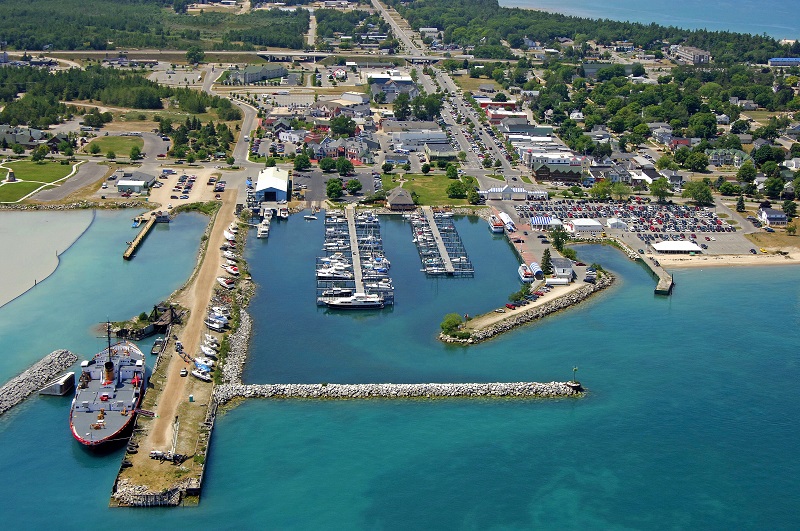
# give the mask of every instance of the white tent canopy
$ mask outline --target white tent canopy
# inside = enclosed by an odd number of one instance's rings
[[[690,241],[664,241],[653,244],[653,248],[659,253],[686,254],[694,252],[697,253],[701,253],[702,251],[701,247]]]
[[[627,229],[627,224],[623,221],[617,218],[609,218],[606,223],[607,227],[617,229]]]

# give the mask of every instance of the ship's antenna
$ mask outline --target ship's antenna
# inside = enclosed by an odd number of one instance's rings
[[[107,317],[107,340],[108,356],[108,360],[111,361],[111,326],[110,321]]]

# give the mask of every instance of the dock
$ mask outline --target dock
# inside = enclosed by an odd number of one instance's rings
[[[455,271],[450,257],[439,230],[436,224],[433,211],[430,206],[423,206],[422,209],[424,215],[432,234],[437,247],[439,251],[439,255],[442,261],[444,269],[446,274],[452,276]]]
[[[123,258],[126,260],[130,260],[133,256],[138,248],[144,240],[156,222],[156,216],[152,215],[147,221],[135,238],[129,244],[126,250],[123,254]]]
[[[355,206],[350,203],[345,210],[345,214],[348,226],[351,254],[353,269],[356,293],[365,293],[364,287],[363,274],[361,264],[361,257],[358,251],[358,237],[356,229],[355,210]]]

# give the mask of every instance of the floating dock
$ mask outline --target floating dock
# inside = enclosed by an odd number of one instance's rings
[[[363,274],[361,264],[361,257],[358,251],[358,237],[356,229],[355,210],[355,206],[351,204],[346,207],[345,214],[348,228],[354,277],[355,287],[356,293],[365,293],[364,288]]]
[[[39,392],[40,395],[63,396],[74,390],[75,386],[75,372],[68,372],[60,377],[45,385]]]
[[[123,254],[123,258],[126,260],[130,260],[133,256],[138,248],[144,240],[156,222],[156,216],[152,215],[147,221],[133,241],[129,242],[128,248],[126,250]]]
[[[469,258],[452,220],[452,215],[447,213],[434,213],[430,207],[422,207],[422,215],[412,215],[411,221],[415,244],[417,248],[423,268],[422,269],[427,275],[466,276],[474,276],[474,267]]]

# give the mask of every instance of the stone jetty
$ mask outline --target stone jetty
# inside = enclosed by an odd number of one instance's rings
[[[77,356],[68,350],[56,350],[47,355],[39,361],[16,377],[10,380],[0,388],[0,415],[1,415],[50,382],[60,373],[67,369],[77,361]]]
[[[562,382],[537,383],[532,382],[492,383],[436,383],[402,384],[387,383],[375,384],[254,384],[250,385],[224,384],[215,388],[214,398],[218,403],[223,404],[231,400],[241,398],[314,399],[361,399],[384,398],[390,399],[437,398],[476,398],[480,397],[527,398],[556,398],[582,396],[583,390],[579,384]]]
[[[242,380],[242,372],[248,356],[248,347],[252,325],[252,321],[248,313],[243,308],[240,312],[239,326],[228,338],[230,348],[222,368],[222,378],[224,383],[229,384],[240,384]]]
[[[442,333],[438,336],[441,341],[449,343],[472,344],[487,340],[522,325],[542,318],[553,313],[566,309],[583,301],[595,293],[608,287],[614,282],[615,277],[609,273],[605,273],[597,279],[596,284],[588,284],[562,296],[503,320],[482,329],[471,331],[471,336],[467,339],[455,338]]]

